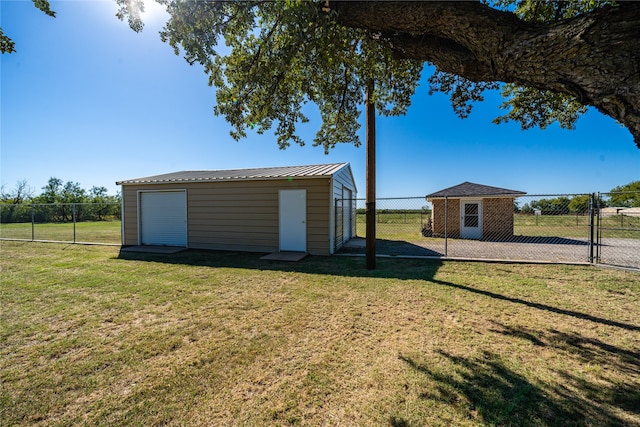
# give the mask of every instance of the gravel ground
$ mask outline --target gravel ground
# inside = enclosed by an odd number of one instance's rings
[[[640,239],[606,238],[604,238],[600,247],[600,263],[635,268],[640,269]]]
[[[552,237],[522,237],[509,241],[486,241],[455,239],[448,239],[445,246],[445,239],[429,238],[413,242],[378,239],[376,243],[376,251],[378,255],[445,257],[460,258],[535,261],[566,262],[589,262],[590,246],[587,240]],[[616,265],[640,269],[640,240],[636,239],[603,239],[600,249],[600,263]],[[346,253],[365,253],[365,240],[361,238],[353,238],[340,252]],[[594,247],[594,256],[598,248]]]

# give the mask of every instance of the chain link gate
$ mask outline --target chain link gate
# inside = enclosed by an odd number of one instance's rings
[[[597,210],[595,245],[596,247],[595,262],[599,264],[640,269],[640,192],[619,192],[617,193],[598,193],[596,200]]]

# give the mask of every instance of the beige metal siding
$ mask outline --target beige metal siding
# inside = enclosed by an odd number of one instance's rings
[[[122,190],[123,206],[122,218],[123,220],[123,245],[138,245],[138,233],[137,190],[127,186],[123,186]]]
[[[319,255],[330,255],[329,233],[330,177],[318,177],[305,179],[257,180],[204,183],[161,184],[149,185],[124,185],[123,196],[125,203],[124,244],[129,245],[138,244],[137,195],[138,190],[163,190],[177,188],[187,189],[188,241],[188,248],[266,252],[278,251],[279,245],[278,196],[279,189],[307,189],[307,247],[309,253]]]

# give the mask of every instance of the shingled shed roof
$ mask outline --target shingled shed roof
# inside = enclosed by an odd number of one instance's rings
[[[525,192],[477,184],[469,182],[465,182],[458,185],[447,188],[430,194],[426,196],[427,199],[451,197],[503,197],[507,196],[518,197],[526,194]]]
[[[191,182],[207,182],[241,180],[258,180],[279,179],[298,178],[329,177],[344,167],[349,163],[338,163],[336,164],[330,164],[299,166],[292,166],[261,168],[222,170],[184,171],[164,174],[139,178],[120,181],[115,184],[119,185],[148,184],[184,183]]]

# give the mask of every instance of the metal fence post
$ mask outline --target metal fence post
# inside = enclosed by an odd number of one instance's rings
[[[72,204],[72,212],[73,230],[73,243],[76,243],[76,204]]]
[[[358,199],[352,199],[352,203],[351,207],[352,209],[351,216],[352,216],[351,220],[353,224],[353,232],[352,236],[354,237],[358,235],[358,231],[357,222],[358,224],[357,217],[357,203]]]
[[[594,192],[589,195],[589,262],[593,263],[594,258],[593,257],[593,253],[595,233],[594,234],[595,228],[595,208],[596,202],[595,200],[596,196]]]
[[[445,257],[449,256],[448,255],[448,198],[449,197],[445,196],[445,216],[444,223],[445,231],[444,229],[445,247]]]
[[[596,230],[596,260],[599,264],[601,257],[601,211],[602,205],[601,207],[602,196],[599,191],[597,194],[597,214],[596,221],[597,219]]]
[[[33,242],[35,239],[35,205],[32,204],[31,207],[31,222],[32,228],[31,226],[32,231],[31,236],[31,241]]]

